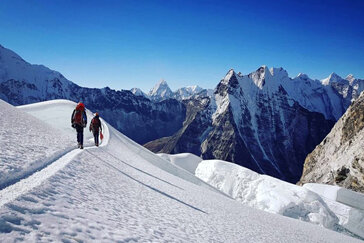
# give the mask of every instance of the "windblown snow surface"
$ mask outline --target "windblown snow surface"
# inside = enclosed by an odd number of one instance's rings
[[[219,160],[203,160],[195,155],[188,153],[180,154],[157,154],[161,157],[186,170],[240,202],[249,206],[272,213],[278,214],[308,222],[315,224],[359,238],[364,238],[364,195],[340,187],[313,183],[307,184],[302,187],[268,176],[259,174],[251,170],[235,164]]]
[[[104,140],[100,147],[94,147],[90,140],[83,151],[72,147],[72,143],[76,144],[74,131],[69,128],[70,116],[75,103],[59,100],[16,108],[0,101],[0,110],[6,114],[0,116],[0,122],[10,126],[0,126],[1,153],[0,158],[2,176],[11,173],[10,167],[17,168],[21,175],[16,179],[3,179],[3,187],[0,191],[0,242],[26,241],[31,242],[113,242],[287,242],[360,242],[355,239],[323,228],[315,225],[255,209],[241,204],[208,185],[190,173],[155,155],[132,141],[104,122]],[[36,161],[41,161],[38,170],[32,164]]]

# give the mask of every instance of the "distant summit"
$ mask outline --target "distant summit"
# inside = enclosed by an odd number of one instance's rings
[[[171,98],[173,94],[172,90],[169,87],[167,83],[164,79],[162,79],[152,88],[148,94],[148,97],[153,101],[159,102],[160,101]]]
[[[153,87],[145,97],[146,97],[155,102],[158,102],[169,99],[175,99],[181,101],[185,99],[191,98],[192,96],[197,94],[203,91],[204,89],[198,86],[197,85],[184,87],[180,88],[174,92],[171,90],[167,83],[164,79],[162,79]],[[140,91],[139,91],[135,89],[130,90],[137,95],[141,95]]]

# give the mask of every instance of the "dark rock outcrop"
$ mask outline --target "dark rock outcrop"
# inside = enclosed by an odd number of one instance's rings
[[[321,143],[315,148],[313,152],[309,154],[305,160],[303,174],[298,184],[313,183],[321,183],[341,186],[359,192],[364,193],[364,118],[364,91],[359,98],[353,102],[349,108],[339,121],[335,125],[331,131]]]

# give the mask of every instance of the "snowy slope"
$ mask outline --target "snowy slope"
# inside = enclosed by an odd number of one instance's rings
[[[2,128],[0,132],[0,188],[4,187],[10,183],[24,177],[40,168],[44,167],[48,162],[65,154],[74,148],[74,143],[72,143],[71,137],[68,133],[64,133],[20,110],[13,107],[0,99],[0,123]],[[69,125],[67,129],[72,129]]]
[[[246,207],[216,191],[186,171],[177,167],[133,142],[105,123],[105,142],[102,147],[88,147],[83,150],[74,150],[55,161],[45,168],[23,180],[0,190],[0,207],[0,242],[27,241],[55,241],[72,242],[77,241],[96,242],[125,241],[152,242],[170,241],[177,242],[341,242],[359,242],[355,239],[313,225]],[[68,103],[62,101],[50,105],[64,111],[62,118],[57,114],[58,119],[52,118],[52,112],[48,110],[46,122],[57,128],[62,128],[62,120],[69,120]],[[20,188],[27,188],[15,199],[10,201],[8,196],[18,192]],[[30,149],[22,152],[28,154],[27,162],[33,159],[33,153]],[[25,139],[27,134],[14,133],[18,140]],[[29,146],[36,145],[35,141],[29,140]],[[5,127],[0,127],[1,134],[5,134]],[[52,131],[45,130],[49,137],[53,135]],[[48,109],[50,104],[43,103],[43,108]],[[29,105],[26,112],[33,112]],[[33,110],[40,112],[39,105]]]

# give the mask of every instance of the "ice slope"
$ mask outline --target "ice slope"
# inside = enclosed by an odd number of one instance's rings
[[[262,242],[360,242],[353,238],[309,224],[278,215],[271,214],[242,205],[226,196],[215,191],[209,186],[186,171],[155,155],[127,138],[104,122],[106,142],[102,147],[87,147],[83,150],[73,150],[55,161],[51,161],[49,166],[10,186],[0,190],[0,200],[5,200],[23,185],[28,188],[16,198],[0,206],[0,242],[28,241],[37,242],[53,241],[61,242],[109,242],[113,241],[128,242]],[[33,108],[27,106],[27,112],[41,112],[42,108],[48,110],[47,117],[39,117],[56,128],[61,128],[64,119],[69,121],[68,102],[59,101],[52,104],[44,103]],[[51,109],[64,112],[64,116],[55,115],[58,119],[53,118]],[[27,149],[28,157],[25,162],[33,160],[32,149]],[[17,141],[25,138],[28,134],[15,134]],[[36,145],[36,141],[28,140],[29,146]],[[49,136],[55,135],[53,130],[46,130]],[[1,134],[6,134],[5,127],[0,127]],[[49,141],[43,140],[44,145]],[[45,176],[38,176],[42,172]]]
[[[196,176],[242,203],[249,206],[269,212],[286,216],[317,224],[336,231],[355,234],[360,237],[364,238],[364,211],[351,207],[353,202],[361,202],[363,199],[363,195],[353,192],[351,197],[346,197],[348,205],[343,204],[335,198],[326,196],[327,194],[331,195],[335,194],[332,189],[327,193],[315,193],[324,191],[320,187],[316,185],[306,188],[291,184],[269,176],[259,174],[250,170],[232,163],[216,160],[205,160],[199,163],[195,173]],[[352,233],[346,232],[347,230]]]

